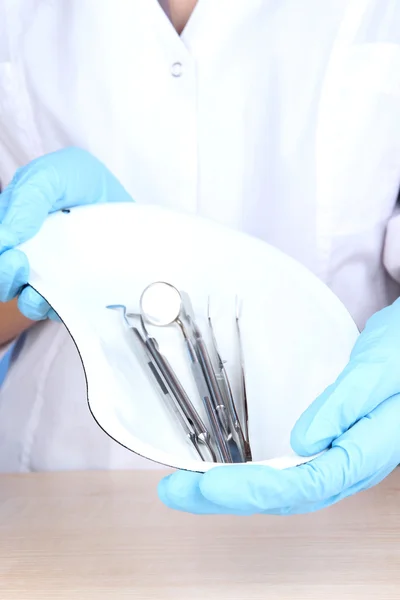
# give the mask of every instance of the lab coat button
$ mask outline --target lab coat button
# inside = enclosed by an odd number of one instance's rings
[[[181,76],[183,71],[183,67],[182,63],[178,62],[174,62],[171,68],[171,73],[173,77],[179,77]]]

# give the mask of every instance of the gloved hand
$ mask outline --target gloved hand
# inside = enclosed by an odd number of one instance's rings
[[[203,475],[192,473],[178,472],[163,480],[159,486],[159,496],[166,505],[172,508],[199,514],[230,514],[247,515],[258,513],[282,515],[311,512],[333,504],[346,497],[373,486],[385,478],[400,462],[400,299],[391,306],[375,314],[369,321],[356,343],[347,366],[338,378],[305,412],[294,427],[291,440],[293,448],[299,455],[310,456],[328,448],[325,453],[306,464],[280,471],[264,466],[241,466],[217,467]]]
[[[14,247],[32,237],[38,232],[48,214],[62,209],[86,204],[133,201],[123,187],[105,166],[87,151],[71,147],[40,157],[17,171],[12,181],[0,196],[0,302],[7,302],[19,294],[18,306],[21,312],[30,319],[39,320],[49,317],[56,318],[55,314],[41,296],[29,287],[24,287],[28,281],[29,269],[27,257]]]

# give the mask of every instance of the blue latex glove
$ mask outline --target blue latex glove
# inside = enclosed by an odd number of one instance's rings
[[[178,472],[163,480],[159,487],[159,495],[162,501],[171,508],[199,514],[229,514],[248,515],[258,513],[283,515],[315,511],[375,485],[385,478],[400,462],[400,299],[397,302],[374,315],[356,342],[349,363],[337,380],[309,407],[296,424],[292,433],[292,446],[297,453],[308,457],[329,447],[326,452],[307,464],[281,471],[264,466],[243,466],[217,467],[205,474]]]
[[[10,184],[0,196],[0,302],[7,302],[19,294],[18,306],[21,312],[27,317],[33,320],[39,320],[49,317],[56,318],[55,314],[41,296],[29,287],[25,287],[29,276],[29,264],[26,256],[14,247],[32,237],[38,232],[48,214],[65,208],[94,203],[132,201],[130,196],[118,181],[104,165],[88,152],[77,148],[67,148],[41,157],[18,170]]]

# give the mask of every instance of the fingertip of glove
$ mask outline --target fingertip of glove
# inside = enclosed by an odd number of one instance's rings
[[[27,286],[21,293],[18,299],[18,307],[21,313],[27,318],[33,321],[39,321],[47,318],[50,308],[46,300],[39,295],[34,289],[29,286]]]
[[[314,455],[324,449],[326,434],[329,430],[330,426],[330,419],[327,419],[323,410],[332,393],[334,386],[330,386],[317,398],[312,403],[301,415],[293,427],[290,438],[290,443],[292,448],[296,454],[306,457]]]
[[[292,448],[295,453],[301,456],[307,457],[312,455],[314,453],[313,448],[313,444],[308,441],[307,437],[306,432],[302,431],[301,428],[296,425],[291,433],[290,442]]]
[[[50,307],[47,316],[50,320],[57,322],[62,323],[62,321],[58,314],[51,308]]]
[[[331,439],[316,439],[309,435],[308,430],[302,432],[301,428],[297,429],[295,427],[291,434],[290,443],[292,448],[295,453],[302,457],[310,457],[328,448],[331,443]]]
[[[167,506],[171,508],[175,508],[183,502],[186,502],[189,497],[198,494],[199,488],[199,482],[202,476],[200,473],[181,471],[177,471],[161,480],[158,486],[158,495],[161,501]]]

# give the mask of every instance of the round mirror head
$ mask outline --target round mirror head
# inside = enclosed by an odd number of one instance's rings
[[[140,308],[142,316],[148,323],[157,326],[165,326],[171,324],[179,318],[181,307],[181,293],[173,286],[164,282],[156,282],[149,285],[143,292],[140,299]]]

